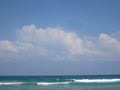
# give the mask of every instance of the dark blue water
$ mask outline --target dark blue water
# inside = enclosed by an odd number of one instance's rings
[[[81,76],[0,76],[0,90],[120,90],[120,75],[83,75]]]

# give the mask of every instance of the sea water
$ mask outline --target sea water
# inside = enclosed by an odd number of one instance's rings
[[[0,76],[0,90],[120,90],[120,75],[82,75],[80,76]]]

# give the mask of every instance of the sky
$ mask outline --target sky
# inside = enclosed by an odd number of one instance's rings
[[[0,76],[19,75],[82,75],[115,74],[120,74],[120,15],[120,0],[0,0]]]

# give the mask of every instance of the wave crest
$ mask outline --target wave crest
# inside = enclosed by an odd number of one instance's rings
[[[73,79],[74,82],[85,83],[109,83],[116,82],[120,82],[120,79]]]
[[[65,84],[69,84],[71,82],[38,82],[37,85],[41,85],[45,86],[52,85],[60,85]]]
[[[18,85],[23,84],[23,82],[0,82],[0,85]]]

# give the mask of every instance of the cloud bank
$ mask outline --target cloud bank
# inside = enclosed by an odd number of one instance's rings
[[[120,39],[117,37],[120,35],[119,31],[117,34],[111,35],[113,34],[109,35],[104,33],[101,33],[98,37],[94,37],[94,39],[89,37],[85,38],[82,38],[77,35],[77,33],[73,32],[67,32],[64,30],[60,28],[50,28],[52,27],[44,28],[38,28],[34,25],[33,24],[31,25],[26,25],[19,29],[16,34],[17,37],[15,41],[3,40],[0,41],[0,59],[6,60],[7,59],[27,59],[34,58],[41,59],[60,60],[79,59],[79,60],[83,59],[87,60],[91,59],[92,60],[96,59],[97,60],[110,60],[114,59],[118,60],[120,58],[119,53],[120,55]]]

